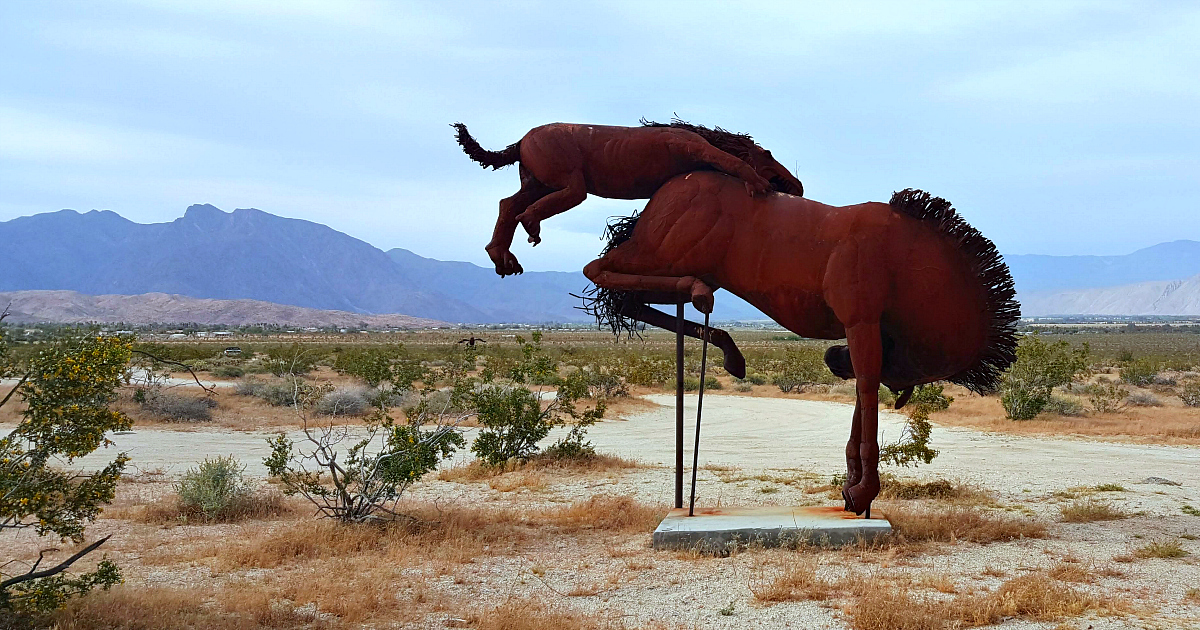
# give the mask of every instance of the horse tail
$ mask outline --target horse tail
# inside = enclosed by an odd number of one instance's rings
[[[490,151],[483,148],[469,133],[466,126],[461,123],[454,123],[450,125],[456,129],[456,139],[466,154],[473,160],[479,163],[485,168],[490,167],[494,170],[513,164],[520,159],[520,142],[513,143],[501,151]]]

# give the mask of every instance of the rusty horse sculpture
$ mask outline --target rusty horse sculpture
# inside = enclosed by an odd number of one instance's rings
[[[645,304],[690,301],[702,312],[711,312],[714,289],[723,288],[744,299],[797,335],[823,339],[847,339],[847,345],[831,347],[825,361],[840,378],[856,378],[857,401],[846,451],[848,478],[842,492],[847,510],[862,514],[878,494],[878,389],[882,383],[896,392],[946,379],[979,392],[989,391],[1015,356],[1015,322],[1019,316],[1011,275],[992,242],[962,220],[946,201],[912,189],[895,194],[889,202],[837,207],[790,195],[746,196],[741,182],[718,172],[696,172],[673,178],[655,193],[643,212],[618,229],[605,254],[585,267],[584,273],[599,289],[591,308],[613,322],[630,318],[673,330],[675,319]],[[726,365],[744,374],[744,362],[726,333],[711,328],[712,342],[726,351]],[[697,338],[703,329],[689,322],[684,333]]]
[[[678,120],[666,125],[643,120],[643,127],[627,127],[555,123],[533,128],[521,140],[500,151],[489,151],[481,147],[460,122],[454,124],[458,141],[468,156],[485,167],[496,169],[519,161],[521,188],[516,194],[501,201],[493,238],[486,248],[499,276],[522,273],[523,269],[510,249],[518,222],[523,226],[534,246],[540,242],[540,222],[583,203],[588,193],[611,199],[646,199],[673,176],[702,169],[715,169],[742,179],[751,196],[773,190],[802,196],[803,184],[748,135],[694,125]]]

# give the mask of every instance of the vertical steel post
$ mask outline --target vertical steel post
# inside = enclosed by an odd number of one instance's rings
[[[684,304],[680,303],[677,307],[676,362],[677,360],[676,373],[677,380],[676,387],[676,456],[675,479],[675,508],[682,508],[683,500],[684,435]]]

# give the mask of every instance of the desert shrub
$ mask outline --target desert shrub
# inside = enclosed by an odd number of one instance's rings
[[[1086,411],[1083,404],[1074,399],[1065,397],[1052,395],[1047,402],[1044,408],[1044,411],[1068,417],[1076,417],[1083,416]]]
[[[1185,405],[1192,407],[1200,407],[1200,382],[1193,382],[1184,386],[1180,396]]]
[[[877,395],[877,400],[879,404],[889,408],[894,407],[897,400],[897,395],[885,386],[880,386]]]
[[[370,388],[378,388],[388,382],[394,389],[411,389],[413,382],[426,378],[426,372],[418,359],[411,357],[402,344],[391,344],[387,346],[348,350],[339,353],[334,363],[334,369],[342,373],[362,379]]]
[[[1065,341],[1048,344],[1034,335],[1023,337],[1017,349],[1017,359],[1004,374],[1000,384],[1001,402],[1008,417],[1015,420],[1025,420],[1032,419],[1045,408],[1050,399],[1053,389],[1071,383],[1077,375],[1086,369],[1089,349],[1086,343],[1082,348],[1074,349]]]
[[[920,462],[928,464],[937,456],[938,451],[929,447],[932,428],[929,413],[946,410],[953,401],[953,397],[944,394],[944,387],[939,384],[926,384],[915,389],[906,406],[908,418],[902,433],[897,441],[883,446],[880,450],[880,462],[907,467],[916,465]]]
[[[239,382],[235,392],[240,395],[256,397],[273,406],[296,406],[304,396],[311,394],[315,390],[312,386],[294,379],[290,381],[265,382],[254,378],[248,378]]]
[[[1162,401],[1156,396],[1152,394],[1143,392],[1135,392],[1128,396],[1127,401],[1130,405],[1144,407],[1157,407],[1162,406]]]
[[[17,398],[25,404],[17,425],[0,440],[0,535],[28,531],[82,544],[86,527],[114,497],[115,487],[129,458],[123,453],[94,473],[86,474],[66,468],[76,460],[112,443],[104,437],[110,432],[130,429],[130,418],[110,407],[130,359],[132,342],[118,337],[102,337],[90,332],[73,331],[42,345],[21,360],[10,355],[3,330],[0,326],[0,377],[16,377],[17,383],[0,402],[0,407]],[[72,596],[84,594],[97,587],[105,589],[121,581],[120,571],[113,562],[102,559],[91,573],[68,574],[69,566],[104,543],[108,536],[94,541],[57,565],[0,557],[0,626],[16,620],[15,615],[46,612],[59,608]],[[14,548],[4,542],[1,554],[7,555]]]
[[[1143,358],[1131,361],[1125,366],[1120,369],[1120,377],[1123,382],[1141,387],[1147,387],[1153,383],[1159,371],[1159,365],[1150,359]]]
[[[824,364],[823,353],[814,348],[789,348],[786,352],[785,357],[773,365],[773,372],[771,376],[772,383],[785,393],[796,391],[806,385],[833,382],[833,377]]]
[[[471,448],[478,457],[490,465],[503,465],[511,459],[525,461],[538,452],[538,442],[546,437],[553,427],[571,425],[570,432],[550,448],[558,456],[586,455],[593,452],[590,444],[584,441],[587,428],[604,416],[605,402],[600,398],[592,409],[580,408],[579,401],[588,395],[587,381],[582,371],[576,371],[560,381],[555,397],[543,406],[543,396],[523,387],[504,388],[493,384],[486,384],[471,393],[470,400],[479,421],[485,428],[480,431]],[[535,331],[531,343],[518,336],[517,341],[521,346],[522,358],[514,364],[510,375],[517,384],[539,380],[553,368],[541,346],[541,334]]]
[[[316,367],[316,356],[298,343],[294,343],[289,346],[273,347],[266,350],[266,357],[262,362],[262,366],[269,372],[277,377],[288,376],[297,376],[306,374]]]
[[[590,396],[595,397],[613,398],[616,397],[627,397],[629,393],[627,386],[620,377],[608,373],[591,372],[586,373]]]
[[[626,382],[633,385],[652,387],[661,386],[675,381],[675,367],[672,361],[654,359],[642,356],[634,356],[619,363],[619,368]]]
[[[1099,413],[1114,412],[1124,407],[1124,402],[1129,392],[1117,382],[1105,378],[1101,378],[1087,388],[1088,399],[1093,409]]]
[[[684,381],[684,387],[685,391],[698,391],[700,383],[699,376],[685,376]],[[705,390],[717,390],[722,389],[721,383],[717,380],[715,376],[710,375],[706,375],[705,382]]]
[[[397,517],[396,506],[406,489],[466,444],[457,425],[463,418],[443,415],[424,401],[405,411],[407,422],[397,423],[384,407],[377,408],[367,420],[364,434],[357,440],[350,439],[344,428],[331,424],[320,427],[310,427],[304,414],[305,430],[301,447],[282,433],[267,440],[272,452],[263,460],[270,476],[280,482],[288,495],[299,494],[311,502],[322,516],[355,523]],[[303,415],[316,401],[308,395],[296,407]]]
[[[209,519],[215,519],[237,508],[239,504],[249,496],[251,488],[244,478],[244,467],[231,455],[204,460],[198,467],[189,469],[175,486],[182,507],[188,510],[197,510]]]
[[[363,387],[342,387],[329,392],[320,398],[316,404],[315,409],[318,414],[336,416],[362,416],[372,407],[372,398],[386,394],[373,392]]]
[[[741,393],[750,392],[753,390],[751,383],[746,381],[739,381],[734,384],[734,390]]]
[[[245,369],[239,366],[229,365],[224,365],[214,368],[211,372],[215,377],[229,378],[241,378],[245,373]]]
[[[159,419],[170,422],[207,422],[212,420],[211,410],[217,406],[217,402],[209,397],[202,397],[184,396],[171,392],[152,389],[142,395],[141,407]],[[138,393],[145,391],[139,388],[135,394],[135,401]]]

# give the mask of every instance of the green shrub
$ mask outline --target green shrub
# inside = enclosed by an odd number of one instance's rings
[[[1153,383],[1159,371],[1159,365],[1149,359],[1144,358],[1132,361],[1120,369],[1120,377],[1123,382],[1141,387],[1148,387]]]
[[[244,467],[231,455],[204,460],[198,467],[189,469],[175,486],[182,508],[191,511],[198,511],[210,520],[222,518],[237,510],[240,505],[250,494],[251,488],[244,478]]]
[[[1081,349],[1074,349],[1065,341],[1047,344],[1035,335],[1023,337],[1017,349],[1017,359],[1003,375],[1000,386],[1001,402],[1007,416],[1015,420],[1029,420],[1045,409],[1054,388],[1069,384],[1077,375],[1086,369],[1089,350],[1086,344]]]
[[[662,386],[675,381],[675,367],[672,361],[653,359],[641,356],[635,356],[621,362],[620,367],[626,382],[633,385],[652,387]]]
[[[699,387],[700,381],[698,376],[685,376],[684,381],[684,391],[698,391]],[[705,390],[717,390],[722,389],[721,383],[717,380],[715,376],[710,375],[706,375],[705,382]]]
[[[1082,403],[1070,398],[1052,395],[1047,402],[1044,408],[1044,411],[1056,414],[1061,416],[1074,417],[1084,416],[1086,410]]]
[[[216,377],[229,378],[239,378],[245,375],[245,369],[239,366],[229,365],[223,365],[213,369],[211,373]]]
[[[943,386],[939,384],[926,384],[916,388],[906,406],[908,418],[900,438],[894,442],[883,446],[880,450],[880,462],[902,466],[915,466],[922,462],[928,464],[938,455],[938,451],[929,446],[932,429],[929,413],[946,410],[953,401],[953,397],[945,395]]]
[[[119,567],[105,558],[90,573],[74,574],[67,572],[73,562],[102,546],[108,536],[95,540],[62,563],[27,563],[8,556],[16,550],[5,538],[20,531],[83,544],[85,528],[114,497],[116,485],[129,458],[123,452],[88,475],[71,469],[71,463],[110,443],[105,435],[132,427],[129,418],[110,407],[130,360],[132,344],[129,340],[75,330],[38,346],[36,350],[19,359],[9,354],[4,331],[0,326],[0,377],[18,379],[12,390],[0,400],[0,408],[11,400],[20,400],[25,406],[15,427],[0,439],[0,588],[0,625],[19,622],[17,615],[49,612],[63,605],[68,598],[121,583]]]
[[[265,382],[252,377],[239,382],[235,392],[240,395],[256,397],[273,406],[296,406],[304,397],[315,393],[315,389],[311,385],[295,380],[291,382],[286,381]]]
[[[1095,384],[1090,385],[1087,389],[1088,399],[1093,409],[1099,413],[1113,412],[1123,408],[1125,399],[1128,395],[1128,391],[1118,383],[1101,377]]]
[[[749,372],[743,380],[753,385],[763,385],[767,384],[768,380],[767,376],[756,372]]]
[[[833,382],[833,377],[825,365],[822,352],[814,348],[789,348],[783,359],[775,363],[771,379],[772,383],[785,393],[796,391],[809,384],[829,383]]]
[[[372,406],[372,399],[383,394],[366,389],[362,387],[342,387],[329,392],[322,396],[316,404],[315,408],[316,412],[323,415],[338,416],[361,416],[367,413]]]
[[[948,409],[954,398],[945,394],[943,385],[939,384],[925,384],[917,387],[914,391],[907,404],[910,405],[923,407],[930,413]]]
[[[423,380],[426,376],[426,372],[419,361],[409,355],[402,344],[392,344],[382,347],[348,350],[339,353],[334,363],[334,369],[342,373],[362,379],[369,387],[377,388],[386,383],[390,383],[395,389],[411,389],[414,381]]]

